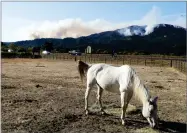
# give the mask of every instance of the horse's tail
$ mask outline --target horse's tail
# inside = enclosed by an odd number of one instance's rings
[[[78,61],[78,71],[80,75],[81,81],[83,81],[83,78],[87,72],[90,66],[84,62],[79,60]]]

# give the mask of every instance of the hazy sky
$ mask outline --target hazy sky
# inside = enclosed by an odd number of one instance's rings
[[[131,25],[152,25],[160,23],[165,23],[177,25],[184,27],[186,27],[186,2],[2,2],[2,41],[13,41],[24,40],[42,37],[54,37],[58,38],[71,37],[78,37],[83,35],[87,35],[108,30],[112,30],[125,27]]]

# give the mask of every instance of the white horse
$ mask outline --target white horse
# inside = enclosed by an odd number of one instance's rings
[[[116,93],[120,93],[121,99],[121,104],[122,112],[121,116],[122,124],[123,126],[125,123],[125,113],[129,102],[132,97],[133,93],[137,97],[138,97],[141,102],[142,102],[143,106],[142,114],[147,120],[152,128],[156,127],[158,123],[157,108],[157,101],[158,97],[152,98],[151,97],[147,89],[142,83],[133,68],[128,65],[125,65],[118,67],[113,66],[105,64],[92,64],[92,65],[84,63],[83,61],[78,61],[78,70],[82,81],[83,77],[87,75],[87,86],[85,94],[85,110],[87,115],[89,113],[88,106],[88,99],[90,92],[94,85],[96,85],[98,89],[98,94],[97,98],[99,102],[100,110],[103,113],[105,113],[102,106],[101,99],[102,94],[103,90],[105,90]]]

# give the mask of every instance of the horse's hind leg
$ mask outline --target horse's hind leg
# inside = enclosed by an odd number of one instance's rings
[[[102,95],[103,91],[103,90],[98,84],[97,86],[98,90],[97,95],[97,99],[99,103],[100,111],[103,113],[101,114],[105,114],[105,112],[104,112],[101,100]]]
[[[86,115],[90,114],[89,113],[88,106],[88,100],[91,88],[90,84],[89,86],[88,84],[87,87],[85,94],[85,107]]]

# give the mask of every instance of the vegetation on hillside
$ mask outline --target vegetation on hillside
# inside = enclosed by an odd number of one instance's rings
[[[56,39],[54,38],[43,38],[31,40],[21,41],[10,43],[3,43],[2,48],[2,50],[6,50],[8,45],[10,47],[19,46],[20,51],[21,50],[26,49],[26,51],[30,51],[27,49],[36,48],[43,50],[46,50],[54,52],[63,52],[67,53],[70,50],[74,49],[78,49],[82,52],[84,52],[87,46],[91,46],[92,48],[92,53],[112,53],[112,51],[114,51],[119,54],[154,54],[177,55],[186,55],[186,29],[169,25],[165,25],[165,26],[156,27],[153,32],[147,35],[143,36],[136,35],[130,36],[124,36],[120,34],[116,31],[108,31],[96,34],[93,34],[85,37],[73,38]]]

